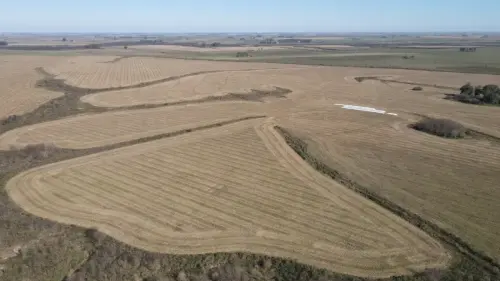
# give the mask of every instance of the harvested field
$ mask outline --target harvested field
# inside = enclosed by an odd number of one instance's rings
[[[71,57],[62,63],[45,69],[50,73],[56,76],[55,78],[64,80],[67,84],[83,88],[96,89],[129,86],[187,74],[214,71],[241,70],[259,69],[282,68],[295,67],[263,63],[251,63],[245,64],[233,62],[218,62],[187,60],[132,57],[119,60],[114,63],[102,63],[112,61],[117,57],[86,56]]]
[[[9,181],[6,188],[12,199],[30,213],[64,223],[96,228],[124,242],[151,251],[184,254],[242,251],[292,258],[304,263],[344,273],[362,276],[379,277],[409,273],[414,271],[445,266],[449,261],[449,256],[441,245],[424,233],[386,210],[321,175],[300,159],[273,128],[273,122],[246,121],[219,128],[202,131],[140,145],[136,145],[39,167],[20,174]]]
[[[62,148],[78,149],[102,146],[144,137],[187,129],[249,116],[263,115],[265,111],[256,104],[241,102],[227,102],[214,104],[212,103],[134,110],[82,115],[23,127],[6,132],[0,136],[0,149],[6,150],[13,146],[20,147],[31,144],[50,143]]]
[[[313,112],[306,112],[294,115],[286,126],[306,141],[309,153],[348,178],[387,199],[435,223],[444,229],[459,237],[477,249],[496,259],[500,258],[500,222],[496,217],[500,192],[497,187],[500,173],[500,143],[494,140],[468,138],[461,140],[445,139],[408,128],[412,116],[403,115],[398,117],[369,113],[362,114],[350,111],[340,111],[324,109]],[[455,104],[443,104],[434,106],[448,107],[450,116]],[[483,122],[492,118],[486,112],[481,118]],[[408,99],[410,105],[416,104]]]
[[[4,56],[0,56],[0,97],[2,105],[0,107],[0,120],[10,115],[18,115],[32,110],[36,108],[40,105],[48,101],[61,95],[62,94],[41,89],[35,87],[37,81],[42,78],[34,69],[41,64],[49,64],[56,60],[42,57]]]
[[[148,50],[176,51],[201,52],[235,52],[248,51],[271,50],[279,50],[286,49],[289,47],[271,46],[263,46],[255,47],[251,46],[231,47],[207,47],[203,48],[199,47],[184,46],[176,45],[141,45],[137,46],[130,46],[129,49]]]
[[[312,83],[310,79],[314,79],[313,75],[318,72],[313,70],[304,72],[300,68],[294,69],[290,68],[288,69],[258,70],[244,71],[232,71],[194,75],[142,88],[136,88],[124,90],[103,92],[84,96],[81,100],[95,106],[106,107],[116,107],[131,106],[143,104],[159,104],[173,102],[202,99],[208,97],[220,97],[232,93],[243,94],[250,94],[252,90],[272,92],[279,88],[283,88],[284,85],[295,93],[311,89],[308,83]],[[320,82],[325,82],[320,80],[316,78]]]

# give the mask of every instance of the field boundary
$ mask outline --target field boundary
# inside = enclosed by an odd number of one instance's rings
[[[47,72],[42,68],[35,69],[45,77],[37,82],[37,86],[45,89],[64,93],[63,95],[48,101],[35,109],[29,112],[19,115],[10,116],[0,120],[0,134],[4,133],[13,129],[28,125],[32,125],[48,121],[52,121],[80,114],[95,113],[101,113],[113,111],[118,111],[155,108],[180,105],[197,104],[207,102],[238,101],[253,102],[262,102],[264,98],[284,98],[293,91],[292,90],[275,86],[274,89],[269,91],[252,89],[249,93],[230,93],[220,96],[209,96],[192,100],[184,100],[154,104],[145,104],[117,107],[105,107],[95,106],[80,99],[86,95],[104,92],[102,89],[91,89],[76,87],[66,84],[64,80],[55,78],[55,76]],[[192,73],[181,77],[179,76],[165,78],[174,80],[193,75],[201,75]],[[207,73],[218,72],[226,72],[224,71],[213,71]]]
[[[405,209],[389,200],[375,193],[351,180],[344,175],[328,166],[308,153],[307,148],[307,143],[301,139],[293,135],[285,129],[276,125],[275,128],[283,137],[289,146],[303,159],[315,169],[350,189],[360,194],[366,198],[378,204],[434,237],[443,243],[452,247],[454,250],[483,268],[487,272],[496,276],[500,275],[500,265],[490,257],[474,249],[459,237],[441,228],[435,224],[422,218],[418,215]]]
[[[430,84],[414,82],[404,81],[389,79],[384,79],[377,76],[357,76],[359,77],[354,77],[355,80],[360,83],[366,80],[372,80],[379,81],[385,83],[394,83],[411,85],[422,86],[437,88],[442,89],[455,90],[459,90],[459,88],[434,84]]]

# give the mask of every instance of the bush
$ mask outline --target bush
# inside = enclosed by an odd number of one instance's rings
[[[414,91],[421,91],[424,89],[422,87],[418,86],[414,87],[411,89]]]
[[[460,88],[460,94],[454,96],[455,100],[467,103],[478,104],[483,104],[500,105],[500,87],[496,85],[491,84],[483,86],[472,86],[469,82]]]
[[[414,129],[438,136],[449,138],[462,138],[466,136],[467,130],[463,125],[454,121],[447,119],[442,119],[426,118],[412,125]]]
[[[247,52],[237,52],[236,57],[249,57],[249,53]]]

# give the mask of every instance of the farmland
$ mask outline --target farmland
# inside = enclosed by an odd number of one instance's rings
[[[283,256],[343,273],[364,276],[382,276],[404,274],[409,263],[415,270],[447,264],[448,258],[438,243],[415,228],[408,228],[405,222],[357,195],[327,180],[296,158],[270,128],[264,124],[256,131],[243,122],[220,129],[207,130],[200,133],[142,144],[31,170],[11,180],[6,187],[11,197],[29,212],[64,223],[76,223],[83,226],[97,228],[120,240],[150,251],[187,254],[226,251],[248,251]],[[253,209],[252,204],[259,204],[263,208]],[[297,248],[303,254],[295,255]],[[357,232],[355,239],[348,238]]]
[[[40,105],[48,101],[61,95],[62,94],[41,89],[36,89],[35,84],[42,77],[33,69],[39,65],[50,61],[42,57],[32,61],[28,58],[14,56],[9,58],[3,57],[0,59],[2,66],[0,70],[0,83],[2,86],[2,105],[0,108],[0,120],[10,115],[20,114],[34,110]]]
[[[373,56],[403,56],[410,49],[383,51],[358,46],[344,47],[348,38],[330,38],[328,42],[310,47],[272,47],[252,50],[248,61],[235,61],[234,52],[251,47],[231,47],[197,52],[195,46],[131,46],[127,49],[112,47],[94,51],[1,55],[0,86],[6,103],[0,107],[5,117],[16,113],[16,119],[5,119],[0,131],[0,168],[2,183],[0,218],[7,226],[0,234],[0,262],[5,280],[39,279],[46,280],[145,280],[150,277],[180,278],[185,273],[193,280],[208,278],[215,272],[239,268],[251,280],[364,280],[368,277],[409,280],[431,280],[433,273],[453,281],[466,276],[496,278],[500,249],[497,184],[500,173],[500,112],[498,107],[465,104],[444,98],[469,81],[474,85],[500,84],[500,76],[490,75],[385,68],[359,68],[357,62],[338,67],[288,60],[297,54],[326,61],[354,57],[365,63]],[[463,139],[445,139],[414,130],[409,126],[425,116],[455,120],[471,130]],[[421,47],[411,52],[449,52],[443,47],[436,51]],[[349,110],[360,106],[373,107],[372,112]],[[47,269],[58,263],[57,269]],[[420,85],[421,91],[411,89]]]
[[[227,70],[260,69],[273,68],[273,64],[259,63],[252,64],[222,63],[214,63],[203,61],[191,61],[177,65],[177,60],[170,60],[166,59],[160,60],[152,58],[137,58],[135,57],[116,60],[118,57],[82,56],[80,57],[73,57],[45,70],[56,77],[57,79],[64,79],[67,84],[78,87],[91,89],[108,88],[128,86],[159,80],[162,78],[179,76],[196,72],[205,72]]]

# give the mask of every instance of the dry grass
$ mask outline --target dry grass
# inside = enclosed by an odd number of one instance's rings
[[[184,254],[244,251],[296,259],[304,263],[359,276],[382,277],[409,273],[415,270],[445,266],[450,261],[442,246],[423,232],[382,208],[321,175],[300,159],[272,127],[273,123],[258,124],[254,121],[245,121],[237,124],[111,151],[45,166],[25,172],[8,181],[6,188],[12,199],[30,213],[61,222],[96,228],[124,242],[151,251]]]
[[[256,104],[240,102],[214,103],[168,107],[162,107],[154,109],[147,109],[90,114],[27,126],[9,131],[0,136],[0,149],[7,149],[13,145],[22,146],[40,143],[51,143],[59,147],[78,149],[102,146],[134,139],[192,128],[239,118],[264,114],[264,110]]]
[[[42,104],[61,95],[61,93],[52,92],[43,89],[35,88],[36,82],[42,77],[33,69],[41,64],[50,64],[58,60],[42,57],[4,56],[0,56],[0,97],[2,105],[0,107],[0,120],[10,115],[18,115],[33,110]]]
[[[63,64],[39,63],[50,70],[63,70],[70,84],[94,88],[130,85],[136,88],[119,91],[106,90],[94,95],[84,96],[82,100],[105,106],[117,106],[187,100],[229,92],[277,86],[293,90],[285,99],[274,99],[264,103],[244,103],[211,104],[84,115],[12,130],[1,136],[2,145],[48,143],[63,147],[90,147],[115,143],[130,145],[133,139],[180,130],[187,134],[40,167],[16,176],[7,188],[14,201],[35,214],[61,222],[96,227],[126,243],[153,251],[177,253],[248,251],[295,259],[303,263],[355,275],[374,276],[409,273],[409,269],[422,269],[426,265],[441,266],[446,259],[441,246],[420,231],[336,183],[314,172],[288,148],[269,124],[252,129],[256,120],[201,132],[190,132],[190,128],[229,119],[263,114],[276,117],[277,123],[306,139],[312,154],[354,181],[437,224],[493,258],[500,259],[500,221],[496,217],[499,194],[496,187],[500,165],[499,142],[494,136],[500,136],[500,113],[497,108],[463,104],[443,99],[443,93],[454,91],[431,86],[459,87],[469,80],[474,84],[500,84],[498,76],[381,69],[273,66],[293,69],[263,70],[254,64],[108,57],[77,57],[73,66]],[[490,134],[491,138],[451,140],[443,139],[409,129],[407,125],[419,119],[413,113],[458,121],[467,127]],[[336,103],[368,106],[398,113],[398,117],[341,109]],[[72,102],[67,116],[87,110],[85,103]],[[85,89],[65,87],[79,94],[70,96],[73,102],[89,92]],[[365,80],[359,83],[354,77],[376,77],[383,76],[392,81]],[[192,74],[162,84],[157,80],[183,74]],[[42,110],[35,115],[40,118],[23,124],[35,124],[48,115]],[[410,89],[419,84],[426,86],[416,93]],[[158,81],[156,85],[140,85],[145,81]],[[218,73],[194,74],[201,69]],[[135,67],[130,61],[141,62],[143,67]],[[83,111],[73,110],[77,106],[83,106]]]
[[[70,85],[85,88],[95,89],[104,88],[128,86],[158,80],[169,77],[178,76],[198,72],[229,70],[262,69],[277,68],[275,67],[285,68],[294,66],[282,66],[273,64],[261,63],[251,63],[247,64],[228,62],[190,61],[171,59],[145,58],[141,57],[132,57],[120,60],[113,63],[102,63],[111,61],[116,57],[86,56],[69,58],[65,61],[54,66],[46,69],[49,73],[56,75],[56,79],[63,79]]]
[[[285,122],[287,128],[294,128],[295,132],[307,141],[310,153],[331,167],[383,197],[420,215],[471,244],[475,248],[496,259],[500,257],[499,239],[500,221],[496,217],[500,195],[497,184],[500,179],[500,144],[495,141],[469,139],[457,140],[440,138],[413,130],[407,126],[411,117],[403,114],[399,117],[326,109],[326,110],[300,114]],[[484,116],[485,120],[492,116]]]
[[[265,91],[272,91],[277,87],[281,87],[285,86],[295,92],[302,90],[307,90],[305,86],[312,82],[314,71],[306,71],[304,78],[301,70],[306,68],[296,68],[265,70],[235,71],[228,71],[213,73],[204,73],[162,83],[143,88],[135,88],[131,89],[105,92],[88,95],[83,97],[82,101],[101,107],[116,107],[131,106],[143,104],[158,104],[191,100],[197,100],[209,97],[220,97],[232,93],[236,93],[243,94],[252,92],[252,90]],[[321,81],[316,78],[319,84]]]

